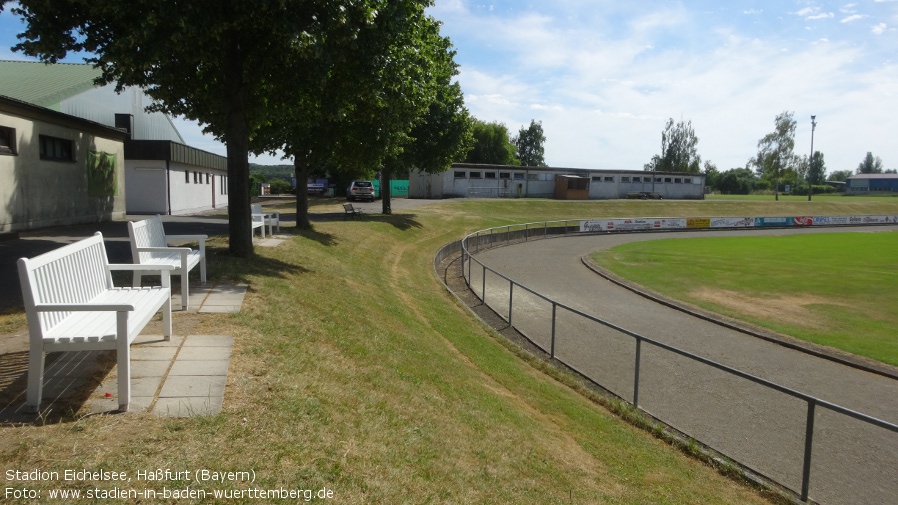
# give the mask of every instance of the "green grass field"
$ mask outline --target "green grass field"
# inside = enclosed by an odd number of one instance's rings
[[[894,332],[898,311],[898,232],[877,233],[832,233],[795,236],[672,239],[628,244],[593,255],[597,263],[617,274],[664,295],[811,342],[832,347],[894,365],[898,365],[898,338]]]
[[[174,317],[174,331],[235,336],[223,411],[217,416],[185,419],[163,419],[142,415],[85,416],[75,411],[50,424],[0,426],[0,459],[7,469],[55,471],[77,468],[135,472],[142,469],[256,471],[258,488],[332,489],[337,504],[450,503],[597,503],[602,504],[767,503],[767,497],[728,478],[600,406],[566,378],[526,357],[476,320],[445,291],[433,274],[432,259],[437,249],[471,231],[497,225],[559,219],[648,216],[711,216],[894,213],[898,205],[890,200],[799,203],[635,201],[562,202],[547,200],[455,200],[355,221],[342,219],[341,200],[314,200],[314,230],[301,233],[282,227],[292,237],[277,248],[257,248],[255,257],[245,261],[228,256],[225,237],[210,240],[209,278],[214,282],[241,282],[251,285],[240,314]],[[23,314],[0,315],[0,333],[24,332]],[[215,485],[224,489],[244,489],[247,484],[230,482]],[[28,485],[44,492],[55,483],[39,482]],[[24,370],[19,362],[6,370]]]

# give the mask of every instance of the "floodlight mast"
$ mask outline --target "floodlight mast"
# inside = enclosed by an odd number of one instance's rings
[[[811,141],[811,152],[809,160],[807,181],[808,185],[808,201],[810,202],[812,199],[812,191],[813,191],[810,177],[811,175],[811,166],[813,162],[814,151],[813,146],[814,133],[817,122],[815,121],[816,115],[811,115],[812,128]]]

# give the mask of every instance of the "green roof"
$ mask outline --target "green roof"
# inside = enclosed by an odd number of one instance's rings
[[[94,79],[101,75],[101,71],[87,64],[72,64],[66,63],[48,64],[31,61],[16,61],[0,60],[0,94],[38,106],[58,110],[60,102],[95,87]]]

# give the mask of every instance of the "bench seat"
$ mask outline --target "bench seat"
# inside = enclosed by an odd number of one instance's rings
[[[205,242],[208,237],[204,234],[190,235],[165,235],[161,217],[157,215],[141,221],[128,222],[129,236],[134,264],[169,265],[173,267],[172,275],[181,275],[181,284],[182,310],[187,310],[189,303],[189,271],[199,264],[201,283],[206,283],[206,251]],[[143,275],[151,275],[152,267],[147,270],[134,269],[132,286],[140,288]],[[170,247],[169,243],[195,241],[199,244],[196,250],[185,247]]]

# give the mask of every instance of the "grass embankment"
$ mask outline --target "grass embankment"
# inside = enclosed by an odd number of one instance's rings
[[[519,359],[442,289],[432,273],[432,257],[438,247],[471,231],[489,226],[550,219],[637,216],[886,213],[878,204],[833,203],[797,204],[662,201],[565,202],[528,200],[524,201],[448,201],[388,216],[368,215],[361,221],[325,220],[274,249],[257,248],[256,257],[242,261],[227,256],[224,238],[211,241],[210,276],[211,281],[251,284],[242,312],[236,315],[202,315],[194,333],[235,335],[223,413],[208,418],[160,419],[144,415],[74,416],[55,425],[2,427],[0,454],[4,469],[61,471],[67,468],[135,472],[154,469],[256,471],[256,483],[206,483],[208,489],[284,488],[333,489],[335,503],[761,503],[763,498],[628,424]],[[130,482],[129,487],[198,487],[196,482]],[[313,212],[342,213],[339,201],[329,200],[314,208]],[[3,316],[4,328],[23,324],[21,315]],[[45,494],[59,482],[26,483]],[[86,490],[96,483],[66,483]]]
[[[893,365],[898,365],[898,340],[893,332],[898,316],[898,232],[879,233],[841,233],[770,237],[733,237],[674,239],[627,244],[593,255],[594,261],[615,273],[666,296],[804,340],[835,348]]]

